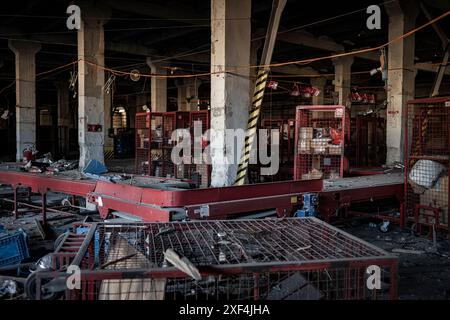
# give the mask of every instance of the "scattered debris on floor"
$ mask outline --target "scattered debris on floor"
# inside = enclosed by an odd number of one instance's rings
[[[386,234],[377,228],[373,228],[373,222],[367,223],[366,219],[351,223],[345,226],[344,230],[381,248],[398,256],[399,260],[399,268],[398,291],[400,300],[419,299],[450,299],[450,245],[448,239],[445,238],[445,234],[438,237],[435,245],[432,239],[422,235],[418,235],[412,232],[409,228],[402,230],[397,226],[392,227]]]

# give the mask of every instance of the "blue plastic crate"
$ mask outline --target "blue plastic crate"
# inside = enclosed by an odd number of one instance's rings
[[[100,244],[99,234],[97,230],[94,235],[94,247],[95,261],[97,264],[99,260]],[[90,228],[91,227],[87,227],[81,226],[76,228],[76,234],[81,235],[85,235],[89,232]],[[106,243],[105,251],[107,250],[107,246],[108,244]]]
[[[25,232],[20,230],[12,234],[0,234],[0,267],[2,267],[17,264],[23,260],[29,257],[29,253],[27,243],[27,237]]]

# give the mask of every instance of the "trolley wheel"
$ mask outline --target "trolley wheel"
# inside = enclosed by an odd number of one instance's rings
[[[36,272],[32,272],[28,277],[25,284],[25,293],[28,299],[32,300],[36,300]],[[53,292],[46,292],[48,293],[41,292],[41,300],[55,300],[58,296],[60,294]],[[46,281],[41,281],[41,286],[47,282],[49,282],[48,280]]]

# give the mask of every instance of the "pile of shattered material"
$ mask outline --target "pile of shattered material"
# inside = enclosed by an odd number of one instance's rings
[[[53,159],[51,153],[44,154],[44,157],[35,160],[31,160],[21,167],[22,171],[33,173],[45,173],[51,175],[58,172],[67,171],[73,170],[78,168],[78,160],[74,160],[70,161],[62,159],[55,161]]]
[[[69,177],[82,180],[82,179],[99,180],[116,183],[122,181],[131,179],[130,175],[111,174],[107,174],[109,171],[107,167],[102,163],[94,159],[90,160],[86,166],[82,171],[78,171],[79,165],[79,160],[69,160],[62,159],[55,161],[53,161],[51,153],[46,153],[43,158],[28,161],[27,163],[19,167],[20,171],[32,173],[40,173],[48,175],[56,175],[60,173],[67,177]]]

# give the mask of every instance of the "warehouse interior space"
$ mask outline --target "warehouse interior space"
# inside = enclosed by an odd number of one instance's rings
[[[337,4],[291,0],[137,0],[55,1],[19,0],[0,3],[0,300],[151,300],[188,301],[194,305],[206,300],[224,304],[228,301],[323,300],[450,300],[450,214],[448,209],[450,157],[450,3],[446,0],[341,1]],[[247,311],[264,316],[265,308]],[[180,315],[189,310],[173,308]]]

